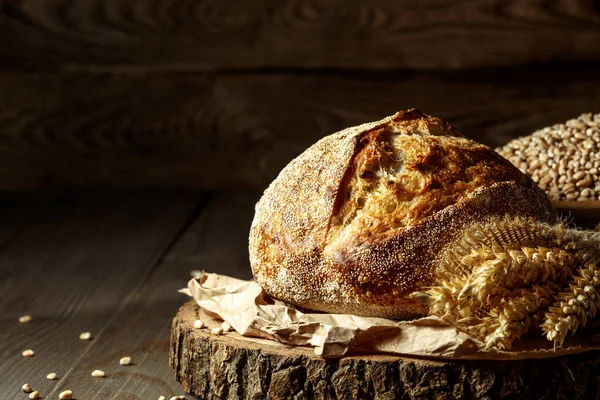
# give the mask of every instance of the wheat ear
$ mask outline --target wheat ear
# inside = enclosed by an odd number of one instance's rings
[[[429,288],[425,293],[429,296],[428,305],[432,314],[442,316],[446,316],[452,313],[457,313],[462,317],[472,316],[473,310],[486,309],[498,305],[500,298],[508,297],[511,290],[518,287],[525,287],[535,283],[543,283],[549,281],[555,281],[564,282],[572,273],[574,262],[574,258],[572,254],[561,249],[539,246],[535,248],[526,246],[519,249],[504,249],[494,243],[491,247],[483,246],[460,259],[461,266],[454,269],[472,270],[471,274],[465,277],[464,274],[451,276],[446,270],[438,275],[440,285]]]
[[[460,308],[467,307],[486,306],[492,296],[505,295],[506,291],[515,288],[548,281],[565,281],[572,273],[574,262],[573,255],[561,249],[555,248],[548,248],[543,246],[531,247],[525,246],[520,249],[509,249],[505,250],[496,245],[491,248],[491,256],[476,267],[457,297]]]
[[[439,267],[435,269],[434,280],[436,284],[422,293],[415,293],[411,297],[428,305],[431,315],[436,315],[485,342],[487,347],[510,348],[514,341],[535,328],[541,327],[547,338],[560,346],[569,332],[574,332],[595,316],[600,304],[600,273],[596,265],[600,257],[600,234],[567,228],[563,223],[552,226],[521,218],[497,218],[482,224],[473,224],[441,254]],[[586,265],[577,271],[576,265]]]
[[[548,311],[545,315],[545,319],[541,327],[548,340],[553,341],[555,346],[561,346],[569,332],[573,333],[580,327],[585,327],[588,320],[595,317],[598,308],[600,308],[600,293],[598,292],[600,285],[600,270],[595,263],[589,262],[586,266],[580,269],[578,273],[568,285],[569,290],[560,293],[555,297],[555,301]]]
[[[529,289],[517,289],[511,297],[502,299],[501,304],[490,311],[491,318],[495,318],[497,322],[497,328],[492,332],[488,333],[485,338],[486,348],[490,348],[494,347],[502,349],[510,349],[515,341],[536,327],[536,323],[543,314],[544,310],[549,306],[554,295],[559,292],[559,287],[551,282],[547,282],[545,286],[535,284]]]

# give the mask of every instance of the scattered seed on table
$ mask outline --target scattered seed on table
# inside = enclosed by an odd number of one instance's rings
[[[65,390],[59,394],[59,400],[68,400],[72,399],[73,393],[71,390]]]
[[[30,393],[34,390],[33,389],[28,383],[24,383],[26,384],[22,385],[22,391],[25,393]]]
[[[228,322],[223,322],[221,325],[222,328],[224,332],[226,332],[230,331],[232,327],[231,326]]]
[[[195,329],[202,329],[205,325],[203,321],[198,319],[199,320],[195,320],[193,325]]]
[[[166,400],[166,397],[165,396],[161,396],[157,399],[160,400]]]
[[[24,315],[20,317],[19,318],[19,322],[23,324],[25,324],[31,322],[32,318],[30,315]]]
[[[99,369],[95,370],[91,373],[91,376],[96,377],[105,377],[105,372],[102,370],[97,370]]]
[[[57,378],[57,374],[55,373],[50,373],[45,377],[49,380],[56,380]]]
[[[90,332],[84,332],[80,334],[79,337],[82,340],[89,340],[93,337],[92,336]]]
[[[221,335],[223,332],[223,328],[220,326],[211,329],[211,333],[215,335]]]
[[[169,399],[172,400],[185,400],[185,396],[181,396],[181,395],[179,396],[173,396]]]
[[[35,400],[39,399],[40,396],[39,391],[36,390],[29,394],[29,399]]]
[[[23,350],[22,355],[25,357],[32,357],[36,354],[35,353],[33,350],[29,349],[28,349],[24,351]]]
[[[131,364],[131,357],[124,357],[119,360],[120,365],[126,366]]]

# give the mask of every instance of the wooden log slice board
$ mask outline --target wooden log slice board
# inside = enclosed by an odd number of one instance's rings
[[[345,357],[340,359],[326,359],[315,355],[313,348],[293,347],[270,341],[244,337],[232,331],[219,335],[211,334],[210,329],[220,324],[201,312],[195,302],[191,301],[182,306],[173,320],[170,349],[170,364],[184,390],[203,399],[363,399],[367,398],[384,399],[520,398],[533,399],[597,399],[600,394],[600,352],[590,352],[577,355],[548,359],[509,361],[437,361],[389,355],[362,355]],[[207,328],[193,329],[193,323],[199,317],[208,323]]]

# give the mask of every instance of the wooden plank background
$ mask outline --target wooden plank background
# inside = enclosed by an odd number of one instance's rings
[[[0,0],[0,189],[16,190],[76,186],[148,186],[209,188],[265,187],[287,162],[319,138],[351,125],[378,119],[404,108],[418,107],[428,114],[444,117],[470,137],[493,146],[585,112],[600,112],[600,6],[593,0],[534,1],[484,0],[375,0],[370,2],[277,0],[246,1],[190,0]]]
[[[4,0],[1,23],[8,67],[23,66],[36,71],[49,69],[97,71],[134,70],[208,70],[274,67],[294,68],[425,69],[455,69],[521,65],[533,62],[580,62],[597,61],[600,57],[600,21],[598,4],[593,0],[527,1],[509,0],[378,0],[364,2],[337,0],[262,0],[249,2],[244,0],[172,0],[167,2],[155,0]]]

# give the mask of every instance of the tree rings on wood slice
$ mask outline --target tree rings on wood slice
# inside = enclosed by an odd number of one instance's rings
[[[216,335],[210,331],[222,323],[205,314],[193,300],[182,306],[173,320],[170,347],[170,364],[184,390],[203,399],[363,399],[367,398],[386,399],[405,399],[496,398],[500,397],[521,398],[563,398],[568,399],[599,398],[600,375],[596,373],[600,367],[600,351],[549,359],[509,361],[439,361],[387,355],[358,355],[335,359],[327,359],[317,356],[312,348],[291,346],[267,340],[244,337],[232,331]],[[195,330],[193,322],[200,318],[206,323],[204,328]]]

